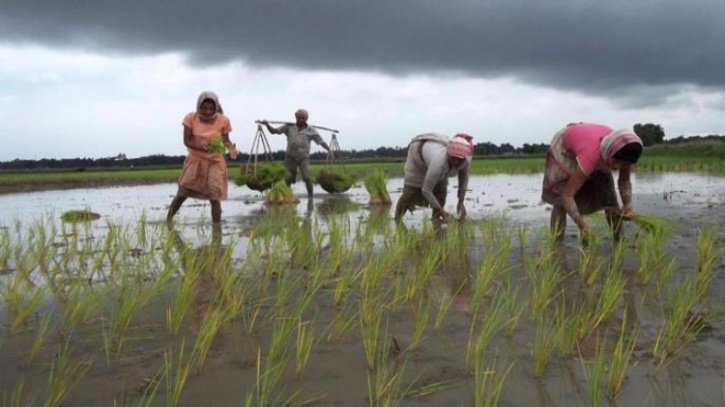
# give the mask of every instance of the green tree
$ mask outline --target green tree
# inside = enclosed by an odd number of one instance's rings
[[[657,124],[650,123],[642,124],[639,123],[634,125],[634,132],[640,137],[642,141],[644,146],[649,146],[662,143],[664,140],[665,134],[664,130],[661,125]]]

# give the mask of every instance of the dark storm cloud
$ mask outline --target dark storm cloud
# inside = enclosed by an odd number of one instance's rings
[[[654,87],[685,83],[713,89],[725,86],[725,23],[725,0],[626,0],[600,1],[578,0],[559,1],[427,0],[242,0],[238,2],[215,0],[54,0],[28,0],[9,2],[5,0],[0,13],[0,43],[39,43],[51,46],[131,54],[152,54],[171,51],[185,53],[193,65],[206,65],[238,60],[258,66],[280,66],[309,69],[372,71],[395,75],[416,73],[515,78],[526,82],[608,96],[638,86]]]

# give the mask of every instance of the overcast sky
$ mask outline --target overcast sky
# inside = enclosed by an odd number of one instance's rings
[[[256,128],[254,119],[292,120],[295,109],[303,107],[310,111],[310,123],[340,129],[339,143],[344,150],[406,145],[411,136],[432,130],[444,133],[469,132],[477,142],[547,143],[558,129],[571,121],[593,121],[619,128],[650,122],[662,124],[668,136],[725,133],[725,0],[548,0],[286,0],[196,1],[144,0],[0,0],[0,160],[32,158],[103,157],[125,152],[130,158],[152,154],[183,155],[181,119],[195,108],[196,97],[203,89],[216,91],[233,126],[232,138],[243,152],[249,150]],[[273,149],[284,149],[284,136],[270,136]]]

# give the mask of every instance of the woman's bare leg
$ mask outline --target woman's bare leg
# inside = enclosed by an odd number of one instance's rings
[[[187,198],[188,197],[178,195],[176,196],[175,196],[170,205],[169,209],[167,213],[167,222],[171,222],[178,211]]]
[[[221,212],[222,214],[221,204],[219,200],[210,200],[211,208],[212,222],[215,223],[220,223],[221,221]]]
[[[563,206],[555,205],[552,209],[550,222],[551,232],[554,236],[556,242],[559,242],[563,239],[566,226],[567,219],[567,215],[565,210]]]

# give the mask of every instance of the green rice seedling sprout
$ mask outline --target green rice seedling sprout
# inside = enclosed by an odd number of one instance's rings
[[[551,323],[555,326],[558,333],[557,337],[559,353],[560,357],[568,357],[574,349],[577,342],[581,336],[580,332],[585,319],[584,315],[586,312],[583,308],[571,307],[575,309],[569,309],[564,305],[564,301],[559,301],[554,312],[553,319]]]
[[[517,230],[517,238],[519,250],[523,253],[526,241],[526,238],[528,234],[528,224],[524,223],[525,224],[520,225]]]
[[[206,148],[207,153],[224,154],[227,150],[225,146],[221,136],[216,136],[211,139]]]
[[[473,294],[471,301],[470,312],[477,310],[480,303],[489,292],[492,282],[499,276],[505,273],[509,270],[508,259],[510,248],[510,239],[504,239],[499,248],[487,251],[476,277]]]
[[[444,297],[441,301],[438,307],[435,318],[433,328],[434,331],[439,331],[444,321],[447,314],[457,295],[459,295],[465,286],[465,282],[453,292],[452,295]]]
[[[541,378],[548,363],[550,357],[557,344],[557,337],[560,337],[559,327],[550,323],[542,316],[535,321],[536,329],[534,337],[534,378]]]
[[[479,358],[474,363],[474,401],[473,405],[477,407],[491,407],[498,406],[499,401],[506,378],[515,364],[511,363],[503,372],[499,371],[496,361],[485,365],[485,358]]]
[[[141,395],[136,405],[138,407],[150,407],[154,405],[155,398],[161,383],[161,380],[164,375],[166,370],[166,366],[162,365],[157,373],[150,378],[146,379],[145,383],[142,387],[141,391]]]
[[[21,328],[25,326],[28,319],[37,309],[44,297],[44,289],[40,287],[35,287],[25,292],[25,295],[16,291],[12,294],[21,298],[18,302],[16,310],[12,317],[10,327],[10,333],[13,334],[18,332]],[[14,290],[22,290],[19,287]]]
[[[652,215],[638,214],[625,215],[625,219],[629,220],[649,233],[661,234],[668,235],[672,232],[674,228],[671,222],[664,218]]]
[[[362,343],[368,369],[372,369],[375,368],[376,359],[375,356],[378,350],[381,337],[385,335],[387,331],[387,322],[385,329],[381,335],[381,328],[383,316],[382,307],[378,307],[367,316],[361,311],[360,314],[360,324]]]
[[[469,337],[467,345],[467,355],[466,359],[468,371],[473,371],[475,366],[470,365],[484,357],[484,353],[492,337],[501,329],[503,316],[502,299],[500,295],[497,295],[496,299],[491,303],[492,309],[488,310],[484,316],[479,316],[478,314],[474,314],[469,332]],[[475,330],[478,323],[480,326],[476,332]]]
[[[188,378],[192,367],[194,363],[194,354],[186,356],[184,351],[185,345],[185,338],[183,338],[176,359],[171,350],[164,353],[164,375],[166,379],[166,391],[167,405],[172,406],[177,406],[179,402],[183,389]]]
[[[384,171],[380,170],[375,170],[366,177],[364,181],[365,188],[369,195],[369,205],[388,205],[392,203],[390,196],[387,190],[387,177]]]
[[[343,308],[336,312],[326,330],[326,339],[327,343],[331,343],[339,341],[356,326],[355,321],[359,320],[359,316],[355,312],[349,311]]]
[[[295,328],[297,321],[289,317],[276,317],[274,324],[274,329],[269,343],[269,347],[266,360],[271,363],[284,363],[289,350],[290,339]]]
[[[520,296],[521,285],[512,282],[508,280],[503,287],[502,306],[505,320],[503,324],[504,335],[508,337],[512,336],[524,311],[527,307],[527,301]]]
[[[181,286],[167,308],[166,313],[167,326],[171,335],[178,335],[184,318],[189,311],[194,300],[194,297],[198,283],[198,272],[186,273],[182,278]]]
[[[301,377],[302,373],[306,367],[310,357],[313,346],[315,342],[315,335],[314,328],[311,321],[305,321],[304,323],[300,317],[298,320],[295,352],[296,350],[295,359],[295,374],[298,379]]]
[[[48,312],[44,317],[40,319],[37,331],[32,343],[31,348],[28,354],[25,359],[26,364],[30,366],[34,364],[35,360],[42,349],[45,343],[47,338],[50,325],[50,321],[53,314]]]
[[[30,399],[25,399],[23,396],[25,386],[25,382],[24,378],[18,381],[14,386],[10,394],[9,401],[7,396],[7,392],[3,392],[3,406],[12,407],[20,407],[31,406],[35,404],[36,395],[34,393]]]
[[[224,324],[229,321],[230,316],[226,309],[215,308],[204,320],[197,336],[193,351],[193,356],[197,370],[197,373],[200,373],[203,366],[214,339]]]
[[[530,315],[532,320],[537,320],[542,316],[545,309],[558,294],[557,290],[563,278],[560,274],[560,268],[554,257],[554,252],[547,250],[535,257],[527,257],[525,260],[525,271],[531,283],[531,300]]]
[[[59,346],[58,351],[51,365],[47,380],[46,397],[44,404],[45,407],[53,407],[61,405],[70,392],[91,367],[91,363],[87,361],[79,362],[75,362],[71,361],[68,349],[68,341],[63,346]]]
[[[639,267],[636,274],[641,282],[646,284],[654,272],[658,270],[665,264],[667,255],[666,246],[667,239],[665,235],[659,232],[644,234],[639,235],[635,243],[635,252],[639,260]]]
[[[607,371],[607,395],[610,399],[614,399],[620,394],[626,375],[627,369],[633,353],[636,342],[638,331],[630,332],[626,329],[626,312],[622,322],[620,333],[618,339],[612,352],[611,362]]]
[[[654,346],[653,354],[655,357],[657,365],[661,367],[669,361],[674,353],[684,345],[684,340],[697,334],[699,332],[692,332],[692,328],[697,326],[693,324],[693,318],[697,317],[691,312],[700,299],[697,286],[697,275],[685,275],[679,283],[673,285],[670,289],[668,297],[668,308],[664,325],[661,328]]]
[[[698,267],[698,290],[703,298],[707,297],[711,283],[714,277],[713,272],[716,260],[717,252],[717,238],[713,230],[709,227],[703,227],[698,230],[697,251],[696,255]]]
[[[607,272],[600,292],[594,291],[590,293],[589,304],[596,304],[592,307],[584,307],[592,310],[587,319],[587,323],[581,327],[588,330],[588,332],[581,332],[582,336],[593,331],[617,309],[626,283],[621,273],[618,271],[610,269]]]
[[[589,404],[593,407],[597,407],[600,405],[602,397],[602,386],[606,372],[606,365],[607,355],[605,343],[598,340],[597,342],[594,360],[589,367],[581,354],[581,350],[579,348],[579,356],[588,386],[589,392]]]
[[[422,296],[419,301],[413,316],[413,330],[411,334],[408,349],[410,351],[416,350],[420,343],[424,333],[429,323],[431,308],[431,300],[426,296]]]
[[[402,381],[405,371],[406,363],[398,363],[398,361],[389,361],[391,353],[388,349],[381,349],[377,354],[374,364],[374,368],[367,370],[368,400],[369,406],[395,406],[400,405],[405,397],[411,389],[415,381],[405,388],[402,385]],[[393,338],[389,336],[387,326],[381,342],[387,344],[391,342]]]

